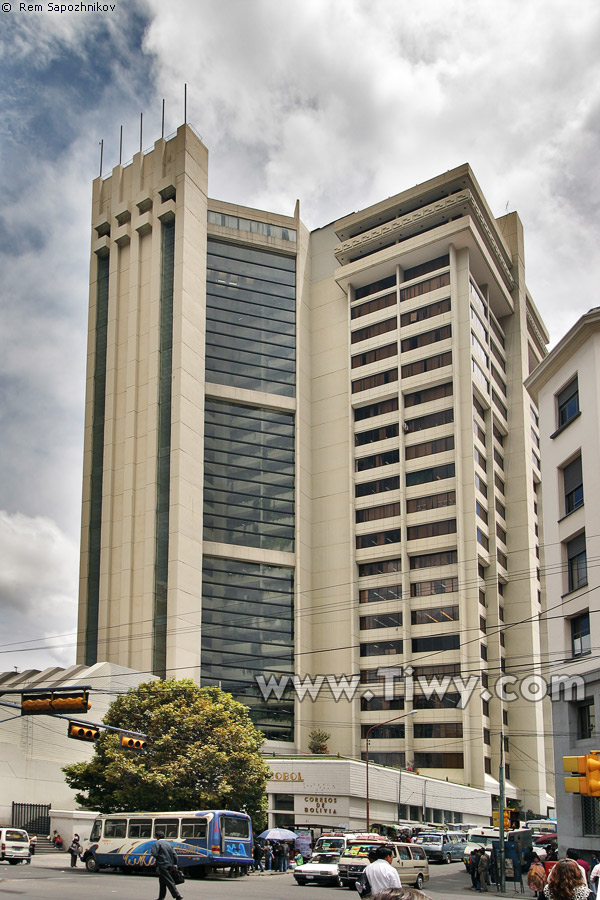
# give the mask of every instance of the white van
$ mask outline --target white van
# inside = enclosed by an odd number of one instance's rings
[[[323,833],[317,840],[314,848],[312,852],[314,854],[322,852],[330,852],[334,851],[343,854],[350,840],[369,840],[381,842],[385,840],[382,836],[374,832],[365,833],[357,832],[332,832],[328,833]]]
[[[30,842],[28,833],[20,829],[5,827],[0,828],[0,861],[7,861],[12,865],[25,861],[29,861],[30,857]]]
[[[419,890],[429,878],[429,866],[426,854],[422,847],[415,844],[402,843],[377,840],[351,840],[340,858],[338,869],[339,878],[343,886],[350,888],[358,881],[369,862],[368,855],[370,851],[382,845],[393,848],[392,866],[397,869],[402,885],[415,885]]]

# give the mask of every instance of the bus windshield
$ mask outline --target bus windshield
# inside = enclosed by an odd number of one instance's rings
[[[244,839],[248,839],[250,836],[250,823],[248,819],[229,816],[226,815],[222,817],[221,824],[223,834],[229,838]]]

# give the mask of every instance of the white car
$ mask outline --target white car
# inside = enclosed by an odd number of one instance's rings
[[[340,885],[338,871],[339,853],[321,852],[312,856],[308,862],[296,867],[293,871],[293,875],[298,885],[305,885],[309,883]]]

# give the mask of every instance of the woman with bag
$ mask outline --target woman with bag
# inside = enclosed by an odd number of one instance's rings
[[[527,874],[527,882],[529,887],[536,895],[537,900],[544,900],[544,896],[543,892],[546,884],[546,876],[545,867],[537,855],[532,861]]]

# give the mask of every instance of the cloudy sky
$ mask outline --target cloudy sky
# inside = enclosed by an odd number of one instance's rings
[[[160,136],[161,100],[166,100],[166,133],[174,131],[183,120],[183,84],[188,84],[188,117],[210,150],[210,193],[213,197],[290,214],[300,197],[302,217],[310,229],[469,161],[496,216],[517,209],[525,226],[528,285],[555,342],[584,312],[598,303],[600,226],[598,216],[600,97],[600,6],[590,0],[488,0],[120,0],[111,11],[54,11],[59,4],[41,3],[42,11],[23,12],[18,2],[2,3],[0,48],[1,108],[0,302],[0,670],[73,662],[76,619],[91,181],[99,172],[99,140],[104,139],[104,172],[118,162],[120,125],[124,125],[124,161],[138,151],[140,112],[144,112],[143,148]]]

